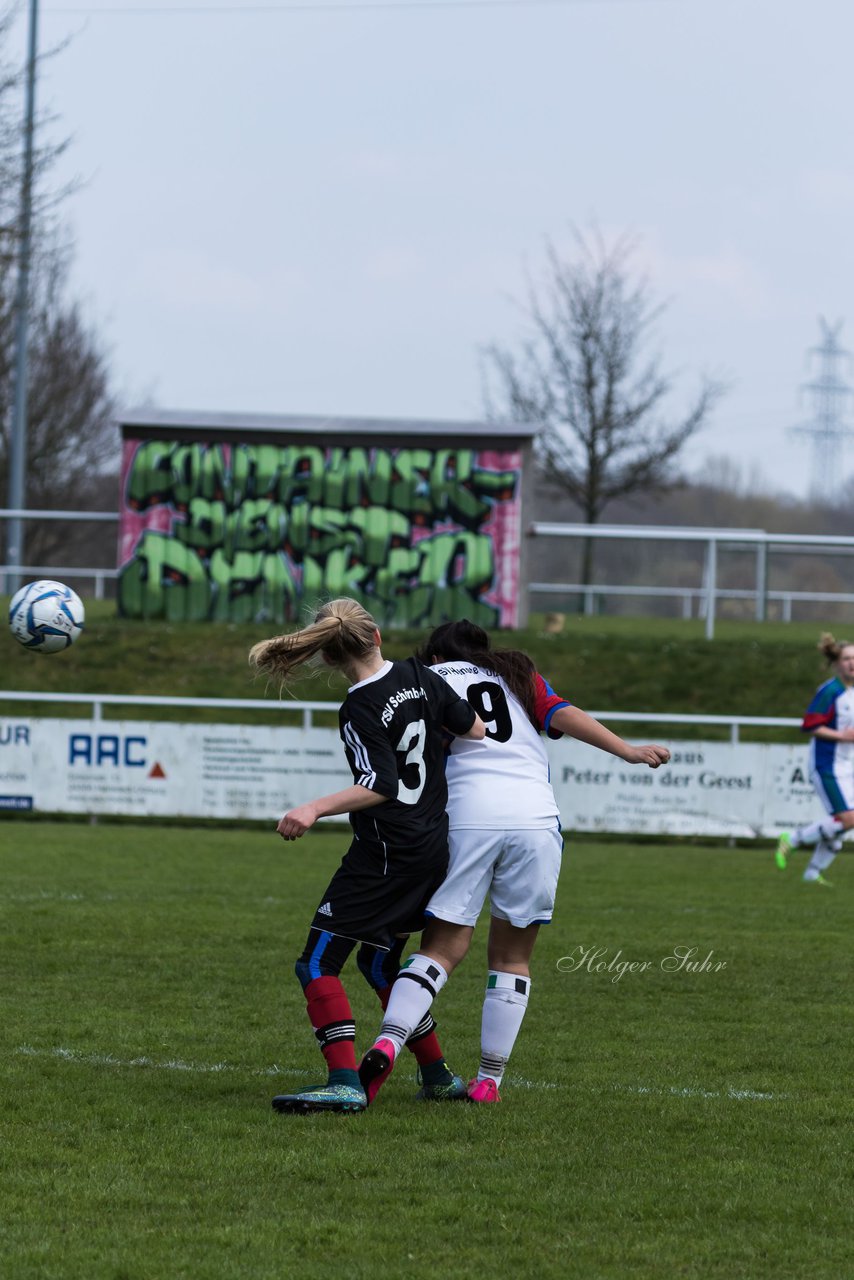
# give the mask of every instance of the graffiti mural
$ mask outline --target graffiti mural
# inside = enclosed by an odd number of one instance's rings
[[[521,451],[514,449],[320,447],[308,444],[231,444],[125,439],[122,469],[119,606],[123,616],[195,620],[288,622],[300,620],[302,603],[345,594],[360,599],[384,625],[419,625],[467,616],[489,627],[516,626],[519,588]]]

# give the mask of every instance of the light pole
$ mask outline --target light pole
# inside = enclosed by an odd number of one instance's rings
[[[25,481],[27,444],[28,334],[28,313],[31,246],[33,157],[38,0],[30,0],[23,166],[21,192],[20,243],[16,298],[16,333],[14,395],[10,434],[8,504],[12,510],[24,509],[26,505]],[[14,515],[8,522],[6,562],[14,566],[21,564],[23,557],[23,518]],[[13,571],[8,577],[7,589],[12,594],[19,586],[19,575]]]

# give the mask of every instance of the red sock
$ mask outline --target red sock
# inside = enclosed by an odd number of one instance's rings
[[[444,1061],[444,1055],[435,1028],[412,1043],[407,1042],[407,1046],[413,1054],[418,1064],[423,1067],[438,1061]]]
[[[310,1020],[329,1070],[357,1070],[354,1047],[355,1037],[355,1025],[348,997],[339,978],[332,976],[322,976],[309,982],[304,990]]]
[[[406,1046],[414,1056],[417,1063],[421,1066],[429,1065],[439,1060],[444,1061],[444,1057],[434,1024],[433,1030],[413,1042],[407,1041]],[[390,997],[392,988],[389,986],[376,992],[384,1011],[387,1007]]]

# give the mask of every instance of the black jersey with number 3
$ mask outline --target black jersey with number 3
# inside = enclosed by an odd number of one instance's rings
[[[385,802],[350,814],[350,821],[357,841],[380,842],[391,850],[396,864],[417,862],[424,847],[432,848],[447,829],[443,727],[454,733],[466,733],[475,721],[475,711],[442,678],[413,658],[401,661],[386,662],[378,673],[351,687],[339,713],[340,733],[355,782],[388,798]]]

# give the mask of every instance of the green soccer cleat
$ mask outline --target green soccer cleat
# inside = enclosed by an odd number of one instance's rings
[[[803,882],[809,884],[817,884],[826,887],[833,887],[832,882],[827,879],[819,872],[816,876],[807,876],[805,873],[803,877]]]
[[[775,861],[778,868],[784,871],[787,867],[788,859],[794,848],[792,843],[790,833],[784,832],[779,837],[775,852]]]
[[[272,1099],[272,1106],[278,1113],[303,1113],[323,1111],[342,1112],[358,1112],[367,1109],[368,1101],[363,1088],[340,1084],[328,1084],[309,1088],[293,1094],[278,1095]]]
[[[449,1101],[466,1100],[467,1096],[466,1084],[459,1075],[451,1075],[450,1080],[436,1084],[423,1084],[416,1094],[416,1100],[445,1102]]]

